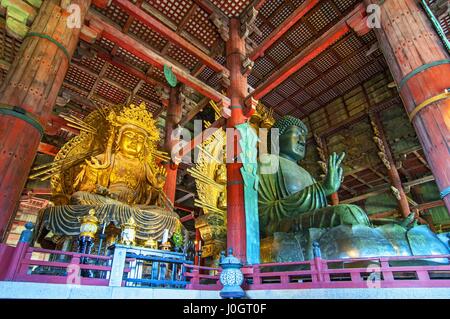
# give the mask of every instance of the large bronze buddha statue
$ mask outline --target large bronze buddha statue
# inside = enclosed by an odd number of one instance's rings
[[[167,228],[170,236],[181,228],[178,216],[171,208],[163,192],[165,177],[164,169],[156,164],[156,157],[160,154],[155,148],[160,137],[150,112],[146,109],[145,104],[137,105],[131,104],[115,109],[94,111],[83,122],[78,124],[82,130],[80,134],[64,146],[55,158],[53,174],[51,182],[55,206],[44,209],[41,218],[41,227],[50,230],[56,235],[69,236],[79,235],[79,218],[88,214],[89,210],[94,209],[96,216],[102,224],[114,223],[118,227],[132,218],[136,221],[136,237],[143,241],[148,239],[159,240]]]
[[[350,225],[370,225],[368,217],[360,207],[353,205],[346,205],[328,206],[327,197],[339,189],[343,175],[341,164],[345,155],[332,154],[329,159],[327,175],[323,181],[317,182],[307,171],[296,163],[305,157],[307,129],[305,125],[298,119],[290,116],[286,116],[275,123],[272,129],[278,129],[279,139],[279,155],[271,154],[266,154],[260,157],[259,214],[262,235],[271,235],[277,231],[287,231],[293,226],[300,228],[318,227],[317,228],[331,227],[343,224]]]
[[[272,130],[272,145],[279,145],[279,155],[275,154],[272,146],[272,154],[261,155],[259,163],[259,181],[258,199],[262,254],[262,261],[298,261],[312,258],[312,242],[319,242],[323,258],[328,259],[388,256],[429,255],[446,254],[450,253],[449,247],[443,242],[425,225],[410,225],[412,217],[401,224],[389,224],[378,227],[372,226],[366,213],[357,205],[344,205],[328,206],[327,197],[338,190],[342,181],[343,171],[341,164],[345,156],[333,154],[329,157],[327,173],[323,181],[317,181],[297,163],[305,157],[307,129],[301,120],[287,115],[276,122],[273,127],[279,130]]]

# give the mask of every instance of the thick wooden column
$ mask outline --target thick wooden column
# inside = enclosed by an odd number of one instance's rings
[[[182,106],[180,102],[180,87],[176,86],[175,88],[171,87],[170,89],[168,106],[167,111],[165,128],[166,128],[165,144],[164,147],[166,151],[170,155],[173,148],[177,141],[176,139],[172,139],[172,134],[174,130],[181,120],[182,114]],[[175,200],[176,190],[176,181],[177,177],[178,165],[172,161],[166,165],[166,170],[167,172],[166,181],[163,189],[168,199],[174,204]]]
[[[27,37],[23,41],[21,48],[7,75],[0,92],[0,240],[4,239],[8,224],[14,213],[38,148],[47,120],[50,115],[68,68],[71,57],[77,45],[80,32],[80,28],[71,28],[67,23],[68,13],[57,5],[55,1],[44,1]],[[91,0],[76,0],[71,3],[80,5],[81,22],[90,5]]]
[[[401,213],[403,217],[407,217],[411,212],[407,198],[397,169],[396,164],[393,157],[380,119],[378,114],[372,114],[371,117],[372,124],[376,133],[375,135],[380,139],[383,147],[383,153],[387,162],[385,165],[388,172],[389,177],[392,186],[396,188],[398,192],[398,206]]]
[[[240,170],[242,164],[234,162],[232,163],[227,163],[227,244],[228,248],[232,248],[235,256],[241,259],[242,262],[246,263],[246,225],[243,184],[242,176]],[[247,78],[241,74],[241,70],[242,62],[245,57],[245,41],[240,35],[240,20],[233,18],[230,21],[230,37],[226,44],[227,62],[228,69],[230,70],[230,85],[228,89],[228,96],[231,101],[231,116],[227,122],[227,128],[235,128],[236,125],[244,123],[246,119],[243,114],[244,100],[247,94]],[[227,134],[227,152],[232,152],[234,159],[239,153],[239,133],[236,128],[232,135],[233,141],[229,140],[231,134]]]
[[[411,119],[447,208],[450,212],[450,100],[444,89],[450,88],[450,57],[433,27],[423,8],[414,0],[386,0],[381,6],[381,28],[376,28],[375,32],[378,38],[379,45],[384,54],[391,71],[396,82],[406,110]],[[379,4],[378,0],[365,0],[366,4]],[[430,100],[435,97],[436,101]]]

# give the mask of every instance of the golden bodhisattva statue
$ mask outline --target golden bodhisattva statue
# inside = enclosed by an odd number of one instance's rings
[[[80,135],[68,142],[57,155],[51,169],[46,169],[52,176],[51,184],[56,206],[45,209],[42,213],[42,226],[59,235],[77,235],[79,231],[78,217],[86,215],[93,207],[101,224],[113,222],[117,226],[123,225],[131,218],[136,221],[136,238],[143,241],[150,239],[158,240],[162,238],[164,230],[168,229],[171,237],[175,230],[180,230],[178,216],[172,209],[162,190],[165,182],[165,170],[156,164],[156,159],[164,156],[156,150],[156,144],[159,139],[159,133],[155,125],[155,121],[147,110],[145,104],[137,105],[132,104],[125,107],[111,110],[100,109],[93,112],[81,122],[68,117],[81,131]]]

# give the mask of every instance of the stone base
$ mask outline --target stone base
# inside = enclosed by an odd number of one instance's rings
[[[220,299],[219,291],[215,291],[171,289],[116,287],[84,286],[75,286],[56,284],[30,283],[18,282],[0,282],[0,299],[92,299],[182,299],[186,300],[195,299]],[[262,290],[246,291],[246,298],[250,299],[450,299],[450,288],[369,288],[365,289],[355,288],[340,289],[309,289],[287,290]]]

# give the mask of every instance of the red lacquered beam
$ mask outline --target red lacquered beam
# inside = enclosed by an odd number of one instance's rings
[[[57,156],[55,155],[59,152],[59,148],[56,147],[56,146],[41,142],[39,145],[38,150],[39,153],[48,154],[46,155]]]
[[[143,72],[140,71],[135,68],[123,63],[116,58],[111,57],[110,55],[103,52],[98,52],[97,55],[100,58],[104,60],[110,64],[117,67],[118,68],[153,86],[158,85],[156,86],[166,87],[167,85],[152,78],[148,76]]]
[[[246,99],[247,100],[252,97],[257,100],[259,100],[283,82],[290,76],[296,72],[323,52],[351,30],[351,27],[346,23],[351,17],[354,21],[363,8],[362,6],[358,5],[355,9],[310,45],[271,76],[262,84],[251,93]]]
[[[222,65],[213,59],[205,53],[185,39],[156,19],[148,14],[128,0],[114,0],[112,1],[128,14],[147,26],[153,31],[158,33],[173,43],[184,49],[195,57],[199,59],[199,61],[217,72],[223,72],[227,76],[229,75],[229,71]]]
[[[96,30],[102,36],[106,39],[118,45],[131,53],[137,57],[145,61],[162,70],[165,65],[171,69],[179,81],[191,87],[203,95],[217,102],[223,101],[221,102],[229,106],[230,103],[228,98],[207,85],[205,83],[189,74],[186,70],[182,69],[147,47],[143,44],[109,24],[99,15],[90,12],[88,16],[90,23],[90,27]]]
[[[270,47],[290,29],[294,25],[303,17],[314,8],[317,3],[319,3],[319,0],[307,0],[290,15],[285,21],[286,22],[282,24],[273,31],[257,48],[253,50],[249,58],[254,61],[258,58],[262,56],[266,50]]]

